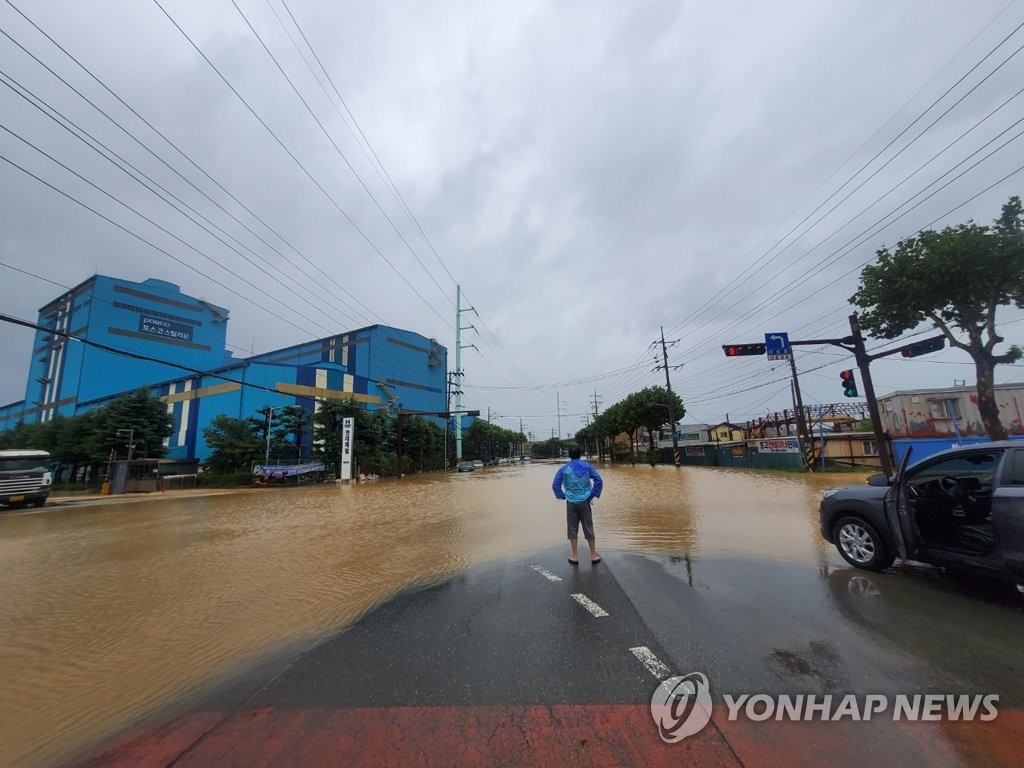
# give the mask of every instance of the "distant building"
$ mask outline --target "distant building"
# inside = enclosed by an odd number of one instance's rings
[[[976,386],[964,386],[938,389],[922,389],[894,392],[878,399],[884,431],[894,438],[911,437],[954,437],[982,436],[986,434],[978,407]],[[997,384],[994,389],[1002,423],[1009,433],[1024,434],[1024,383]]]
[[[720,443],[745,440],[747,436],[747,432],[743,427],[727,422],[723,422],[709,427],[709,441]]]
[[[265,407],[301,406],[313,414],[324,399],[351,399],[370,409],[400,407],[408,411],[446,411],[447,351],[437,341],[412,332],[378,324],[238,360],[226,349],[227,310],[182,293],[177,286],[155,278],[137,283],[97,274],[43,307],[36,322],[49,330],[37,331],[23,400],[0,407],[0,432],[23,423],[47,422],[57,416],[73,416],[103,405],[114,396],[143,387],[163,398],[174,419],[174,430],[168,442],[168,458],[205,458],[208,454],[202,431],[217,414],[246,419]],[[114,349],[102,349],[54,334],[55,329]]]
[[[679,446],[694,446],[704,444],[709,441],[709,433],[710,427],[706,424],[691,423],[689,424],[678,424],[676,428],[676,439]],[[667,423],[663,428],[661,437],[657,443],[657,448],[671,448],[673,444],[672,434]]]

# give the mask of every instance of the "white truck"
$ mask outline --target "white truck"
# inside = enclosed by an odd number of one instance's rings
[[[0,450],[0,505],[14,507],[32,504],[37,507],[42,507],[48,497],[52,483],[52,476],[49,453],[41,450],[15,449],[11,450]]]

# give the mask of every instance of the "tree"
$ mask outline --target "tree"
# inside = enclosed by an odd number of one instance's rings
[[[167,411],[167,404],[151,394],[147,389],[142,388],[135,391],[117,396],[97,412],[92,442],[92,459],[97,462],[106,462],[112,450],[127,458],[129,441],[133,446],[131,452],[133,457],[160,458],[168,452],[162,441],[170,436],[173,426],[173,418]]]
[[[252,463],[263,459],[266,443],[255,433],[249,420],[233,418],[222,413],[213,418],[208,426],[203,431],[205,442],[211,450],[206,462],[215,473],[228,473],[242,471],[248,471]]]
[[[664,387],[652,386],[631,394],[625,400],[632,428],[645,427],[649,437],[649,461],[653,467],[655,463],[656,448],[662,427],[669,423],[669,406],[671,405],[678,421],[685,413],[685,409],[680,398],[675,393],[671,393]],[[675,425],[669,425],[671,429]]]
[[[277,445],[288,446],[289,452],[299,461],[302,457],[302,449],[305,442],[304,436],[310,435],[312,427],[312,416],[303,406],[291,405],[277,409],[274,415],[271,441]]]
[[[996,331],[996,308],[1013,304],[1024,309],[1024,219],[1020,197],[1014,196],[1003,206],[1001,215],[990,228],[970,222],[939,231],[925,230],[897,244],[895,253],[883,248],[877,252],[877,263],[863,268],[858,290],[849,301],[862,310],[860,325],[876,338],[893,339],[928,320],[941,331],[952,346],[968,353],[975,363],[979,411],[985,430],[992,440],[1006,439],[1007,432],[1000,419],[994,391],[994,367],[999,364],[1010,364],[1021,358],[1023,352],[1017,345],[997,354],[994,348],[1005,340]],[[954,336],[954,328],[967,335],[964,341]]]

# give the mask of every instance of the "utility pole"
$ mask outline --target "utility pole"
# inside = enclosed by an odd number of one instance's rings
[[[462,460],[462,420],[463,416],[462,395],[462,386],[464,373],[461,364],[461,349],[471,347],[475,349],[475,345],[461,345],[461,331],[471,329],[476,330],[474,325],[462,326],[461,321],[461,313],[468,311],[477,312],[473,307],[461,308],[461,286],[457,284],[456,305],[456,342],[455,346],[456,362],[455,376],[458,380],[454,390],[455,398],[455,411],[457,415],[455,420],[456,464]]]
[[[681,463],[676,426],[673,392],[671,386],[667,353],[667,347],[664,335],[663,327],[661,327],[661,343],[663,359],[663,365],[657,367],[663,367],[665,372],[666,386],[669,396],[668,409],[669,413],[670,427],[672,434],[674,465],[680,467]],[[672,346],[678,342],[673,341]],[[654,439],[652,434],[651,439]]]
[[[556,391],[556,403],[557,431],[556,433],[561,440],[561,412],[560,393]]]
[[[849,316],[854,355],[862,377],[868,408],[871,419],[877,445],[882,472],[890,478],[893,473],[889,450],[882,424],[869,367],[870,360],[900,351],[899,349],[871,356],[867,354],[859,324],[858,314],[854,313]]]
[[[593,408],[593,420],[596,424],[598,417],[598,409],[600,401],[600,398],[595,387],[595,389],[591,399]],[[601,436],[595,434],[595,441],[597,444],[597,450],[600,462],[604,463],[604,444]]]
[[[805,441],[811,448],[812,454],[812,458],[807,467],[813,472],[813,441],[808,432],[804,409],[802,400],[797,371],[795,364],[795,354],[791,352],[789,359],[791,367],[793,387],[797,420],[797,429],[801,439]]]
[[[885,475],[891,478],[893,474],[893,467],[870,372],[870,363],[875,360],[899,353],[911,357],[942,349],[946,337],[942,335],[872,354],[867,353],[859,324],[858,314],[854,313],[849,316],[851,335],[840,338],[789,340],[790,346],[807,346],[834,345],[853,353],[864,385],[864,393],[879,454],[880,467]],[[765,354],[765,343],[722,345],[727,357]],[[793,373],[794,397],[797,401],[798,424],[804,419],[803,407],[800,403],[795,364],[790,354],[790,359]]]

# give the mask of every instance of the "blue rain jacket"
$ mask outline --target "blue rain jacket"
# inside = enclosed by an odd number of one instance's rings
[[[592,497],[600,497],[603,487],[603,480],[597,471],[587,462],[580,460],[573,460],[559,468],[554,477],[552,487],[556,498],[576,502],[582,502]]]

